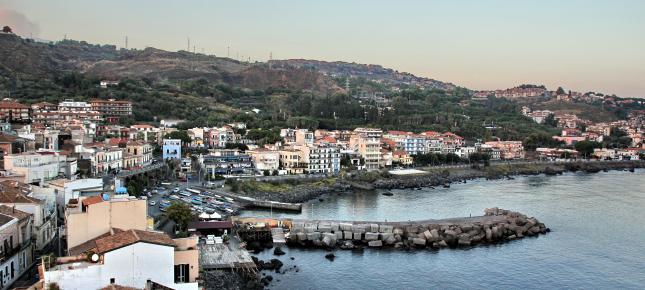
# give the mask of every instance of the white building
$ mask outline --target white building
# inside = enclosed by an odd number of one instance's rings
[[[278,170],[279,166],[280,156],[280,152],[278,151],[270,150],[262,148],[259,148],[255,150],[249,150],[245,152],[251,156],[255,169],[260,172],[266,171],[273,172],[274,170]]]
[[[476,147],[472,146],[468,146],[466,147],[462,147],[456,148],[454,153],[461,158],[468,159],[470,155],[477,152],[478,150]]]
[[[116,147],[112,147],[104,145],[94,144],[90,145],[80,145],[76,146],[76,151],[79,155],[81,160],[89,160],[91,174],[95,176],[110,172],[111,171],[120,171],[123,167],[123,155],[124,149]]]
[[[56,283],[61,289],[72,290],[100,289],[107,286],[116,285],[141,289],[145,289],[149,281],[171,289],[182,290],[198,290],[197,282],[182,271],[175,272],[175,268],[181,269],[192,267],[198,267],[198,265],[182,264],[176,263],[177,259],[176,242],[163,233],[135,230],[120,231],[112,230],[111,232],[96,239],[87,242],[82,249],[77,251],[77,256],[58,258],[56,266],[47,269],[43,264],[44,282],[46,286]],[[94,261],[90,258],[94,256]]]
[[[69,174],[69,171],[76,171],[75,159],[69,161],[74,164],[68,164],[72,167],[67,167],[68,159],[66,155],[62,155],[56,152],[27,152],[19,154],[12,154],[4,156],[4,169],[20,175],[24,175],[25,177],[23,182],[27,183],[40,182],[57,178],[61,175]]]
[[[66,100],[64,101],[59,103],[58,106],[58,110],[62,112],[68,111],[75,112],[87,112],[92,111],[92,109],[91,104],[90,104],[86,102],[81,102],[70,100]]]
[[[328,146],[298,146],[303,152],[303,159],[302,161],[306,166],[305,172],[312,174],[338,174],[340,171],[340,150],[338,147]]]
[[[61,219],[63,216],[64,210],[70,199],[76,199],[87,196],[96,196],[103,192],[103,182],[102,178],[89,178],[87,179],[79,179],[75,180],[61,179],[51,180],[46,186],[53,189],[56,198],[57,210]]]

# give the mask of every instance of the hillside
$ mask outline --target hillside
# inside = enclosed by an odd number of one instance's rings
[[[335,62],[330,62],[314,60],[296,59],[289,59],[287,60],[272,60],[268,63],[274,68],[290,69],[291,68],[303,68],[313,70],[334,77],[345,77],[362,78],[389,85],[398,86],[412,85],[421,87],[427,89],[453,90],[456,86],[452,84],[439,81],[432,79],[415,76],[409,73],[399,72],[389,68],[385,68],[379,65],[350,63],[337,61]]]
[[[251,64],[230,59],[183,51],[171,52],[153,48],[147,48],[143,50],[118,50],[112,45],[95,45],[77,41],[67,40],[52,44],[38,43],[10,34],[0,34],[0,73],[5,78],[54,78],[64,73],[76,72],[100,79],[150,79],[156,81],[168,81],[172,82],[203,79],[210,83],[222,84],[254,90],[263,90],[272,87],[311,91],[324,94],[342,91],[330,79],[322,74],[301,69],[278,71],[269,70],[265,63]]]

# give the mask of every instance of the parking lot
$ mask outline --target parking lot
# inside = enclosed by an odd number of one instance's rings
[[[191,189],[191,184],[183,183],[174,183],[172,184],[148,189],[149,197],[147,198],[148,208],[148,215],[155,218],[164,214],[163,207],[175,202],[182,202],[189,205],[196,216],[204,213],[209,214],[217,213],[223,218],[239,213],[239,205],[229,198],[208,192],[196,190],[194,186]]]

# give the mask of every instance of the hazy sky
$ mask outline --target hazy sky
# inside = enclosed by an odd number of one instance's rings
[[[613,0],[601,1],[585,0],[495,1],[491,0],[399,1],[351,0],[297,1],[242,0],[216,1],[111,0],[107,1],[69,0],[0,0],[0,25],[11,24],[19,34],[60,41],[66,33],[69,38],[95,43],[124,45],[125,34],[129,39],[129,46],[139,48],[150,46],[170,50],[186,49],[188,36],[199,51],[226,57],[226,47],[230,44],[230,55],[266,61],[271,51],[275,59],[300,58],[379,64],[388,67],[476,89],[506,88],[525,83],[543,84],[552,89],[560,85],[568,89],[612,93],[624,96],[645,96],[645,0]]]

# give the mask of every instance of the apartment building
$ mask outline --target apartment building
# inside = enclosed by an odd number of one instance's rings
[[[297,146],[296,149],[301,151],[302,161],[306,166],[305,173],[314,174],[338,174],[340,171],[340,149],[333,146],[315,146]]]
[[[280,167],[285,170],[287,174],[303,174],[307,167],[306,163],[304,162],[303,151],[289,147],[279,151],[280,161]]]
[[[164,160],[173,159],[181,160],[182,155],[181,152],[181,143],[182,143],[180,139],[163,139],[162,154]]]
[[[71,172],[76,173],[76,162],[74,158],[68,159],[68,155],[63,155],[56,152],[26,152],[18,154],[10,154],[4,156],[4,169],[13,173],[24,176],[23,182],[27,183],[42,182],[57,178],[62,175],[70,177]]]
[[[500,158],[504,160],[523,159],[525,155],[524,147],[523,146],[522,141],[488,141],[490,142],[485,142],[485,144],[497,149],[500,151]]]
[[[88,170],[93,176],[96,176],[111,172],[120,171],[123,167],[123,154],[124,150],[121,148],[110,146],[100,143],[93,143],[95,144],[77,145],[76,152],[80,158],[79,162],[83,162],[84,169]]]
[[[91,110],[96,111],[100,113],[105,116],[123,116],[132,115],[132,103],[129,101],[118,100],[112,99],[103,100],[99,99],[94,99],[90,101]]]
[[[381,156],[380,149],[380,140],[383,134],[382,129],[370,128],[358,128],[353,131],[353,133],[350,139],[349,146],[358,152],[364,160],[364,165],[366,170],[375,170],[379,169]]]
[[[427,152],[428,148],[427,144],[428,140],[425,136],[419,134],[415,134],[411,132],[397,131],[389,131],[382,137],[393,140],[396,144],[396,149],[404,151],[411,155],[423,154]]]
[[[30,121],[31,117],[31,109],[29,106],[13,101],[0,101],[0,120],[11,123],[14,122],[26,122]]]
[[[272,172],[279,169],[280,161],[280,152],[278,151],[265,149],[263,148],[259,148],[254,150],[247,150],[246,152],[251,158],[253,162],[255,168],[257,172],[269,171]]]
[[[31,233],[34,238],[36,250],[41,250],[47,246],[55,237],[57,229],[57,213],[55,203],[50,203],[45,200],[39,199],[32,197],[33,193],[32,186],[24,183],[8,180],[0,182],[0,205],[8,206],[32,215],[33,219]]]
[[[76,101],[69,99],[66,100],[58,104],[58,111],[63,112],[87,112],[94,111],[89,103]]]
[[[152,145],[143,141],[128,141],[126,144],[126,154],[128,158],[128,162],[124,162],[124,168],[128,169],[133,168],[138,168],[146,166],[152,164],[153,158],[153,149]]]
[[[209,154],[200,156],[200,162],[206,170],[207,174],[214,178],[217,175],[246,174],[252,174],[254,170],[252,159],[250,155],[241,153],[236,149],[219,149],[213,151]]]

